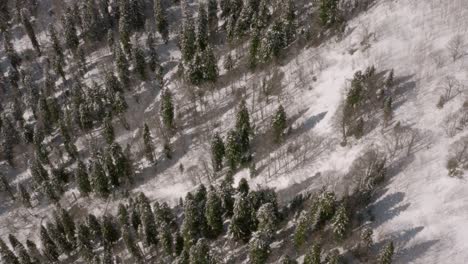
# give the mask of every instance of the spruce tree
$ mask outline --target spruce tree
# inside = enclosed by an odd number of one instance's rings
[[[313,244],[309,251],[309,252],[306,253],[303,264],[320,264],[320,262],[321,256],[320,258],[321,251],[321,247],[316,243],[314,244]]]
[[[274,206],[272,203],[264,203],[258,210],[256,214],[258,223],[257,228],[257,230],[261,232],[266,236],[272,238],[276,231],[278,221]]]
[[[111,245],[117,242],[120,237],[120,234],[118,229],[117,228],[113,218],[111,215],[107,214],[103,216],[101,228],[102,236],[103,240],[105,244]]]
[[[205,58],[204,58],[202,53],[200,52],[195,52],[193,60],[189,61],[188,66],[187,73],[186,73],[189,80],[193,85],[200,85],[204,80],[205,68],[204,62]]]
[[[27,251],[29,255],[34,262],[34,264],[41,263],[40,261],[42,260],[42,256],[35,243],[29,240],[26,240]]]
[[[246,242],[249,240],[252,231],[251,229],[253,226],[253,216],[252,218],[253,210],[252,206],[248,198],[244,195],[239,195],[236,199],[234,204],[233,215],[231,219],[231,223],[229,227],[229,232],[235,240],[240,240]]]
[[[393,117],[393,116],[392,97],[390,97],[384,102],[383,115],[384,127],[388,126],[388,125],[390,121]]]
[[[109,184],[108,180],[105,173],[104,169],[100,161],[95,157],[92,163],[91,177],[92,181],[92,185],[93,189],[99,196],[103,198],[107,198],[110,193]]]
[[[242,155],[238,138],[236,131],[229,131],[227,135],[226,144],[225,154],[227,162],[228,165],[231,172],[231,173],[235,171],[236,170],[241,159],[241,155]]]
[[[28,191],[24,185],[20,183],[18,183],[17,188],[19,199],[23,205],[24,206],[27,208],[31,208],[32,206],[31,201],[31,197]]]
[[[75,19],[74,11],[69,7],[68,7],[64,16],[63,22],[64,26],[64,35],[65,41],[67,48],[73,52],[77,50],[79,44],[79,40],[75,23]]]
[[[240,195],[247,196],[250,188],[248,183],[246,179],[245,178],[241,178],[238,184],[238,186],[237,190]]]
[[[0,239],[0,255],[1,259],[4,263],[13,264],[20,264],[19,260],[18,259],[15,255],[8,247],[2,239]]]
[[[73,243],[74,243],[75,237],[75,228],[76,230],[75,224],[73,219],[67,210],[66,210],[62,208],[60,210],[60,218],[63,225],[67,240]]]
[[[24,10],[21,10],[21,22],[34,48],[40,57],[41,53],[40,46],[38,40],[37,40],[35,32],[30,20],[29,21],[29,16],[27,13],[26,9],[22,9]]]
[[[77,229],[77,248],[82,258],[87,261],[91,261],[94,257],[93,248],[91,241],[92,240],[91,236],[91,232],[89,228],[86,224],[82,223],[79,223]]]
[[[211,157],[214,171],[217,172],[221,170],[222,170],[223,164],[223,160],[225,153],[225,149],[224,144],[221,138],[218,133],[215,133],[215,134],[212,139],[211,144]]]
[[[130,2],[126,0],[120,0],[119,3],[119,12],[120,16],[119,21],[119,32],[120,42],[126,54],[131,54],[131,46],[130,39],[132,31],[132,15]]]
[[[189,261],[190,264],[207,264],[214,263],[214,260],[210,253],[209,245],[205,239],[201,238],[197,242],[194,246],[190,248]]]
[[[282,105],[280,105],[273,118],[272,122],[272,126],[274,141],[275,143],[279,143],[283,141],[284,133],[285,130],[287,126],[286,121],[286,114]]]
[[[159,236],[158,238],[166,255],[168,256],[172,256],[173,250],[173,241],[170,227],[166,224],[162,224],[159,228],[158,234]]]
[[[202,2],[199,3],[197,22],[197,29],[196,33],[197,43],[197,47],[199,51],[204,51],[208,44],[208,17],[206,7],[206,5]]]
[[[249,55],[248,59],[249,67],[251,70],[255,69],[258,63],[259,57],[260,43],[261,45],[260,37],[260,33],[258,29],[254,29],[252,38],[251,38],[250,42],[249,51]]]
[[[90,195],[89,194],[92,190],[91,185],[86,168],[82,161],[78,161],[77,167],[75,171],[75,180],[79,191],[81,195],[86,196]]]
[[[152,163],[155,163],[155,160],[153,152],[154,152],[154,148],[153,146],[151,133],[147,124],[145,122],[143,132],[143,138],[144,150],[145,156],[148,161]]]
[[[160,112],[161,118],[165,127],[167,130],[171,131],[175,128],[174,119],[174,108],[172,96],[172,94],[167,88],[162,91],[161,99]]]
[[[218,10],[218,0],[208,0],[208,7],[207,5],[208,12],[208,16],[207,20],[210,31],[210,35],[213,35],[216,31],[218,27],[218,14],[217,16]]]
[[[185,199],[184,208],[184,217],[182,225],[182,232],[185,244],[185,248],[189,248],[199,237],[201,232],[200,231],[198,215],[199,215],[197,204],[192,194],[188,193]]]
[[[109,145],[113,143],[115,138],[114,129],[112,123],[112,119],[110,115],[107,115],[105,119],[104,120],[104,127],[103,134],[106,141]]]
[[[29,254],[24,247],[23,247],[19,249],[18,254],[18,259],[20,264],[35,264],[36,262]]]
[[[345,206],[342,204],[338,209],[335,214],[331,221],[332,221],[332,228],[335,235],[338,239],[342,239],[345,235],[348,227],[349,221],[349,220]]]
[[[93,242],[96,243],[102,239],[102,228],[100,223],[96,216],[92,214],[90,214],[87,216],[86,223],[89,228]]]
[[[239,144],[240,158],[241,163],[245,164],[245,163],[250,161],[251,159],[250,140],[250,136],[253,132],[250,123],[250,117],[244,100],[242,100],[240,104],[238,112],[236,118],[236,122],[235,126],[238,137]]]
[[[141,205],[140,203],[141,209],[140,208],[141,214],[141,218],[143,229],[144,241],[147,246],[156,245],[158,242],[158,234],[153,212],[149,203],[145,201]]]
[[[155,0],[154,3],[154,13],[156,28],[165,43],[167,43],[169,35],[167,18],[166,17],[165,11],[162,5],[162,0]]]
[[[54,50],[56,57],[60,60],[62,65],[65,65],[65,57],[58,37],[57,34],[55,27],[52,25],[50,25],[48,30],[49,32],[50,42],[51,40],[53,50]]]
[[[143,50],[138,46],[136,46],[133,51],[134,59],[135,71],[139,74],[141,79],[144,80],[146,79],[146,65],[145,56]]]
[[[219,196],[212,185],[209,190],[206,204],[205,215],[207,222],[210,237],[217,238],[223,231],[223,213],[222,202]]]
[[[129,88],[130,82],[130,77],[129,64],[127,59],[124,53],[121,48],[117,45],[116,52],[116,60],[117,74],[121,83],[124,88],[128,90],[130,87]]]
[[[362,232],[360,238],[361,238],[361,242],[360,243],[362,248],[366,251],[370,249],[372,247],[373,243],[372,237],[373,233],[372,229],[370,228],[365,228]]]
[[[40,237],[43,248],[43,254],[51,263],[58,261],[59,255],[57,247],[54,242],[53,242],[46,229],[42,224],[41,226],[40,233]]]
[[[319,12],[319,17],[321,22],[324,27],[328,27],[334,25],[337,21],[338,23],[338,0],[322,0],[320,1]]]
[[[296,248],[300,248],[304,244],[309,226],[309,221],[310,223],[307,213],[304,211],[302,211],[299,216],[294,234],[294,244]]]
[[[155,72],[161,68],[161,66],[159,62],[159,58],[155,47],[155,41],[153,33],[149,33],[147,39],[146,44],[149,55],[149,59],[147,63],[151,72],[155,73]]]
[[[223,65],[224,69],[228,72],[234,68],[234,60],[233,62],[232,54],[230,53],[228,53],[224,61]]]
[[[212,82],[216,82],[219,74],[219,72],[217,64],[217,60],[214,54],[212,47],[208,44],[206,48],[203,53],[203,60],[204,58],[203,66],[204,64],[203,71],[203,80],[205,81]]]
[[[279,264],[297,264],[297,261],[293,259],[292,259],[287,255],[285,255],[281,257],[279,261]]]
[[[140,263],[143,261],[143,256],[141,250],[138,245],[134,230],[129,226],[128,225],[124,225],[121,230],[124,243],[129,253]]]
[[[262,232],[260,230],[259,232],[255,232],[249,242],[249,263],[256,264],[262,264],[267,262],[268,257],[270,253],[270,237]]]
[[[391,264],[392,262],[394,251],[394,246],[392,241],[386,245],[382,250],[379,257],[379,264]]]
[[[190,62],[194,56],[196,52],[196,35],[195,31],[194,24],[191,18],[188,18],[183,21],[182,28],[182,33],[180,37],[180,39],[181,43],[180,43],[182,54],[183,61],[186,63]]]

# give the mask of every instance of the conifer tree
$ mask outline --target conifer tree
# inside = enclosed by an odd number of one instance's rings
[[[223,231],[223,220],[222,216],[223,214],[222,202],[219,196],[213,187],[214,186],[210,186],[207,199],[205,213],[210,236],[214,238],[218,237]]]
[[[208,12],[208,16],[207,20],[210,31],[210,35],[214,35],[212,34],[217,30],[218,24],[218,14],[217,16],[218,10],[218,0],[208,0],[208,7],[207,5]]]
[[[64,27],[64,33],[65,41],[67,48],[73,52],[77,50],[79,44],[79,40],[75,23],[74,14],[74,13],[70,7],[68,7],[65,14],[63,21]]]
[[[197,39],[197,47],[199,51],[204,51],[208,44],[208,17],[207,13],[206,6],[203,2],[200,2],[198,10],[197,25],[196,37]]]
[[[155,46],[155,41],[153,33],[149,33],[147,39],[146,44],[149,55],[149,59],[147,63],[151,72],[155,72],[162,66],[160,66],[158,54],[157,54]]]
[[[388,125],[390,121],[393,117],[393,116],[392,97],[390,97],[384,102],[383,115],[384,127],[388,126]]]
[[[109,145],[113,143],[115,138],[114,129],[112,123],[112,119],[110,115],[107,115],[105,119],[104,120],[104,128],[103,133],[104,137],[106,140],[107,144],[109,144]]]
[[[182,255],[181,254],[184,248],[184,239],[180,233],[181,232],[177,232],[176,235],[175,239],[174,252],[176,256]]]
[[[283,141],[284,132],[287,126],[286,121],[286,114],[282,105],[280,105],[273,118],[272,122],[272,126],[274,141],[275,143],[279,143]]]
[[[15,197],[8,181],[5,175],[0,173],[0,191],[4,191],[8,193],[12,201],[16,200],[15,199]]]
[[[274,206],[272,203],[264,203],[258,210],[256,214],[258,223],[257,228],[257,230],[266,236],[272,238],[276,231],[278,221]]]
[[[306,232],[308,231],[309,225],[309,220],[306,212],[302,211],[299,216],[297,225],[295,230],[294,237],[294,243],[297,249],[298,248],[299,248],[304,244],[306,236]]]
[[[76,181],[79,192],[84,196],[88,196],[91,191],[92,191],[91,184],[89,180],[88,174],[86,170],[86,168],[82,161],[78,161],[77,167],[75,171],[75,181]]]
[[[114,264],[113,252],[112,251],[111,247],[109,245],[105,244],[104,247],[103,254],[101,258],[101,264]]]
[[[24,247],[23,247],[18,250],[18,259],[20,263],[21,264],[32,264],[37,263],[31,257]]]
[[[235,127],[238,138],[239,150],[241,155],[240,160],[243,164],[250,161],[251,157],[250,144],[250,136],[253,132],[250,124],[250,120],[249,113],[247,109],[246,104],[243,99],[240,104],[238,112],[236,118],[236,122]]]
[[[111,245],[118,241],[120,237],[120,235],[119,231],[115,225],[113,217],[107,214],[103,216],[103,218],[101,228],[102,236],[104,243],[104,244],[108,244]]]
[[[392,262],[394,251],[394,246],[392,241],[386,245],[382,250],[379,257],[379,264],[391,264]]]
[[[141,218],[143,229],[144,241],[147,246],[156,245],[158,242],[158,234],[153,212],[149,203],[145,201],[140,204],[141,208],[140,210],[141,212]]]
[[[370,228],[365,228],[362,232],[360,237],[361,239],[361,247],[365,250],[367,251],[368,250],[372,247],[373,243],[372,237],[373,233],[372,229]]]
[[[336,213],[332,219],[332,228],[335,235],[338,239],[342,239],[345,236],[349,222],[349,219],[346,210],[345,206],[342,204],[338,209]]]
[[[26,240],[27,251],[30,257],[34,262],[34,264],[40,263],[41,259],[42,261],[42,256],[37,247],[35,243],[29,240]]]
[[[60,218],[61,222],[63,225],[67,240],[71,242],[72,243],[74,243],[75,237],[75,224],[73,219],[67,210],[66,210],[62,208],[60,210]]]
[[[154,12],[156,28],[165,43],[167,43],[169,35],[167,18],[166,17],[165,11],[162,5],[162,0],[155,0],[154,3]]]
[[[131,20],[132,26],[134,30],[142,30],[144,27],[146,18],[144,13],[145,7],[145,1],[139,0],[130,0],[130,8]]]
[[[25,188],[23,184],[19,183],[18,182],[17,189],[19,199],[23,205],[24,206],[27,208],[31,208],[32,207],[30,194],[29,193],[27,189]]]
[[[92,244],[91,241],[91,234],[90,230],[86,224],[82,223],[79,223],[77,229],[77,248],[82,258],[88,261],[91,261],[94,257]]]
[[[92,163],[91,177],[92,181],[92,185],[94,190],[99,196],[103,198],[107,198],[110,193],[109,184],[103,167],[100,161],[95,157]]]
[[[19,260],[18,259],[15,255],[8,247],[2,239],[0,239],[0,258],[4,263],[13,264],[20,264]]]
[[[205,71],[203,54],[201,52],[197,52],[192,56],[194,56],[193,60],[190,61],[188,67],[187,72],[187,76],[190,81],[193,85],[199,85],[204,81],[204,77]]]
[[[194,56],[196,52],[196,36],[195,31],[194,24],[191,18],[188,18],[183,21],[182,28],[182,33],[180,39],[181,43],[180,43],[182,54],[183,61],[187,63],[191,61]]]
[[[200,238],[197,242],[190,250],[189,259],[190,264],[207,264],[214,263],[214,260],[210,253],[210,250],[207,242],[204,238]]]
[[[267,262],[268,257],[270,253],[270,237],[262,232],[260,230],[259,232],[255,232],[249,242],[249,263],[256,264],[262,264]]]
[[[279,264],[297,264],[297,261],[293,259],[292,259],[287,255],[285,255],[281,257],[279,261]]]
[[[58,37],[57,34],[55,27],[51,24],[48,29],[49,33],[50,40],[52,44],[52,47],[55,53],[56,57],[60,60],[62,65],[65,65],[65,57]]]
[[[232,55],[230,52],[226,57],[224,61],[224,62],[223,66],[226,71],[228,72],[234,68],[234,62],[232,56]]]
[[[174,108],[172,96],[172,93],[167,88],[162,91],[161,100],[160,112],[161,118],[167,130],[171,131],[175,128],[174,121]]]
[[[45,227],[41,225],[40,233],[40,237],[43,248],[43,254],[49,261],[53,263],[53,262],[58,261],[59,254],[57,248],[57,247],[49,235]]]
[[[143,135],[144,151],[146,159],[152,163],[156,162],[155,161],[153,151],[154,153],[154,148],[153,146],[151,133],[147,124],[145,122],[143,133]]]
[[[225,153],[225,149],[224,144],[221,138],[218,133],[215,133],[211,142],[211,156],[212,160],[213,168],[215,172],[222,170],[223,164],[223,160]]]
[[[321,250],[320,246],[316,243],[312,245],[311,249],[307,253],[305,256],[303,264],[320,264],[320,258]]]
[[[290,0],[287,0],[285,7],[282,13],[283,27],[285,42],[286,47],[288,45],[294,40],[296,28],[296,24],[295,20],[296,18],[294,1]]]
[[[120,42],[126,54],[131,54],[131,45],[130,40],[132,29],[132,15],[130,2],[126,0],[120,0],[119,3],[119,32]]]
[[[92,214],[90,214],[87,216],[86,223],[90,231],[93,242],[96,243],[102,239],[102,228],[100,223],[98,219]]]
[[[135,69],[138,74],[139,74],[141,79],[144,80],[146,79],[146,65],[145,56],[143,51],[140,47],[136,46],[133,53],[134,57]]]
[[[332,250],[326,257],[325,259],[325,263],[328,264],[339,264],[339,254],[336,250]]]
[[[235,240],[240,240],[246,242],[249,240],[252,231],[251,229],[253,226],[253,221],[252,217],[253,209],[251,203],[245,195],[239,195],[236,199],[234,204],[233,215],[231,219],[231,223],[229,227],[229,232]]]
[[[198,214],[198,210],[196,202],[194,198],[191,193],[188,193],[185,199],[184,208],[184,217],[182,225],[182,232],[185,244],[185,248],[189,248],[198,238],[200,234],[200,229],[198,225],[199,223]]]
[[[226,148],[225,152],[227,163],[231,172],[234,172],[237,168],[237,167],[240,162],[242,153],[241,151],[239,142],[237,134],[235,131],[229,131],[227,136],[226,143]]]
[[[246,179],[245,178],[241,178],[239,182],[237,190],[240,195],[247,196],[250,188],[248,183]]]
[[[219,72],[217,64],[217,60],[214,54],[212,47],[208,44],[206,48],[203,53],[204,62],[203,63],[204,67],[203,68],[204,75],[203,73],[203,80],[205,81],[212,82],[216,82],[219,74]]]
[[[249,63],[249,67],[251,70],[255,69],[258,63],[259,57],[260,43],[261,45],[260,37],[260,33],[258,29],[254,29],[253,34],[253,35],[250,41],[248,63]]]
[[[24,27],[27,34],[34,48],[40,57],[41,53],[40,46],[38,41],[33,27],[28,17],[29,17],[26,10],[24,8],[21,12],[21,22]]]
[[[126,59],[124,52],[119,48],[121,47],[117,46],[116,51],[116,60],[117,74],[122,85],[125,89],[129,89],[130,82],[130,78],[129,65],[127,58]]]
[[[138,262],[142,262],[143,260],[143,256],[141,251],[137,243],[137,242],[134,231],[132,230],[130,226],[126,225],[124,225],[121,230],[124,243],[128,251]]]
[[[334,25],[337,21],[338,23],[338,0],[322,0],[320,1],[319,12],[319,17],[321,22],[323,26],[328,27]]]
[[[163,223],[159,229],[158,233],[159,237],[158,238],[162,245],[162,247],[167,256],[172,256],[173,250],[171,229],[170,228],[167,224]]]

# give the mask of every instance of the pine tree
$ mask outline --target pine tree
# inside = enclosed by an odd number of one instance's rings
[[[34,262],[34,264],[41,263],[40,261],[42,260],[42,256],[37,247],[35,243],[29,240],[26,240],[27,251],[29,255]]]
[[[293,259],[292,259],[287,255],[285,255],[281,257],[279,261],[279,264],[297,264],[297,261]]]
[[[233,57],[232,59],[232,55],[230,52],[226,57],[224,61],[224,62],[223,66],[226,71],[228,72],[233,69],[235,65],[234,64]]]
[[[391,264],[392,262],[394,251],[394,246],[392,241],[386,245],[382,250],[379,257],[379,264]]]
[[[124,225],[121,230],[124,243],[128,251],[138,262],[142,262],[143,260],[143,256],[141,251],[137,243],[137,241],[133,230],[128,225]]]
[[[144,152],[147,160],[152,163],[155,163],[154,154],[153,155],[154,150],[151,133],[147,124],[145,122],[143,133]]]
[[[88,196],[89,194],[92,190],[88,175],[86,170],[86,166],[84,165],[82,161],[78,161],[77,167],[75,171],[75,181],[76,181],[79,192],[84,196]]]
[[[167,130],[171,131],[175,128],[174,121],[174,107],[172,97],[172,93],[167,88],[162,91],[161,99],[160,112],[161,118]]]
[[[165,253],[169,256],[172,256],[173,251],[172,240],[173,240],[172,237],[171,230],[169,226],[165,224],[162,224],[158,232],[159,237],[158,238],[161,243]]]
[[[143,229],[144,241],[147,246],[156,245],[158,242],[158,235],[157,228],[152,210],[150,205],[145,198],[144,202],[140,202],[140,206],[141,218]]]
[[[217,238],[223,231],[223,219],[222,217],[223,213],[222,202],[219,196],[212,185],[209,190],[206,204],[205,215],[207,223],[209,230],[210,237]]]
[[[24,247],[23,247],[19,249],[18,254],[18,259],[20,264],[35,264],[36,262],[35,260],[31,258],[31,257]]]
[[[8,247],[2,239],[0,239],[0,256],[2,261],[4,261],[4,263],[13,264],[20,264],[19,260],[18,259],[15,255]]]
[[[250,136],[253,132],[250,124],[250,120],[249,113],[247,109],[246,104],[243,99],[240,104],[238,112],[236,118],[236,122],[235,126],[238,137],[239,143],[239,150],[241,155],[240,158],[241,163],[244,164],[251,160],[250,141]]]
[[[208,44],[208,45],[204,51],[203,54],[204,63],[202,64],[204,65],[203,70],[203,80],[205,81],[212,82],[216,82],[219,74],[219,72],[217,64],[217,60],[214,55],[213,49],[212,49],[211,45]]]
[[[120,239],[120,234],[114,222],[114,220],[112,216],[107,214],[103,216],[101,228],[102,236],[104,243],[104,244],[108,244],[111,245],[118,241],[119,237]]]
[[[88,261],[91,261],[94,257],[92,244],[91,241],[91,232],[89,228],[86,224],[82,223],[79,223],[77,229],[77,248],[82,258]]]
[[[197,242],[190,250],[189,260],[190,264],[209,264],[214,262],[214,260],[210,253],[209,245],[205,239],[201,238]]]
[[[146,65],[145,56],[143,51],[140,47],[136,46],[134,49],[133,56],[134,54],[134,60],[135,68],[136,72],[138,72],[142,80],[145,80],[146,78]]]
[[[27,34],[34,48],[40,57],[41,53],[40,46],[38,41],[33,27],[29,19],[29,15],[25,12],[27,12],[24,8],[21,12],[21,22],[24,27]]]
[[[107,198],[110,193],[109,184],[103,167],[100,161],[95,157],[92,163],[91,177],[92,181],[92,185],[93,189],[99,196],[103,198]]]
[[[40,233],[40,237],[43,248],[43,254],[50,262],[54,262],[58,261],[59,254],[58,251],[57,247],[54,242],[53,242],[46,229],[42,224],[41,226]]]
[[[332,26],[339,20],[338,17],[338,0],[321,0],[320,2],[319,13],[319,17],[321,22],[323,26],[327,27]]]
[[[255,232],[249,242],[249,258],[250,262],[248,263],[257,264],[262,264],[267,262],[268,257],[270,253],[270,239],[269,235],[264,234],[263,232],[259,231],[260,232]]]
[[[109,245],[105,244],[104,247],[103,254],[101,258],[101,264],[114,264],[113,252],[112,251],[111,247]]]
[[[119,12],[120,16],[119,21],[119,30],[120,42],[126,54],[131,54],[131,46],[130,39],[132,31],[132,15],[130,2],[126,0],[120,0],[119,3]],[[125,83],[124,86],[126,86]]]
[[[128,62],[123,51],[121,50],[119,46],[117,46],[116,51],[116,60],[117,74],[121,83],[124,88],[129,89],[130,81],[129,63]]]
[[[287,126],[286,121],[286,114],[282,105],[280,105],[272,121],[272,126],[274,141],[275,143],[279,143],[283,141],[284,132]]]
[[[296,248],[300,248],[304,244],[306,236],[306,234],[309,228],[309,220],[306,212],[303,210],[300,214],[294,235],[294,243],[296,247]]]
[[[204,60],[203,56],[201,52],[196,52],[193,59],[189,63],[187,71],[187,75],[190,82],[194,85],[200,85],[204,80],[204,71],[205,69]]]
[[[326,257],[325,260],[325,264],[339,264],[339,254],[336,250],[332,250]]]
[[[278,221],[274,206],[272,203],[265,203],[258,209],[257,214],[256,213],[258,223],[257,228],[257,230],[261,232],[265,235],[271,238],[275,234],[277,226]]]
[[[110,186],[112,186],[112,188],[116,188],[120,186],[119,176],[120,177],[119,173],[117,173],[116,168],[112,154],[110,148],[108,148],[105,153],[104,157],[104,161],[103,161],[105,169],[106,170],[109,181]]]
[[[89,214],[87,217],[86,223],[89,229],[91,234],[92,240],[96,243],[102,239],[102,228],[100,223],[98,219],[93,214]]]
[[[65,41],[67,48],[74,52],[77,50],[79,44],[79,40],[75,23],[75,19],[74,11],[69,7],[68,7],[65,14],[63,21],[64,27],[64,33]]]
[[[168,28],[168,24],[164,8],[162,6],[162,0],[155,0],[154,3],[154,12],[156,28],[165,43],[169,42],[168,41],[169,33]]]
[[[338,239],[342,239],[345,236],[349,222],[349,219],[344,204],[342,204],[338,209],[332,219],[332,228],[335,235]]]
[[[287,4],[286,2],[285,7],[282,14],[283,25],[283,29],[285,40],[285,44],[286,46],[293,42],[295,35],[296,28],[296,24],[295,20],[296,18],[295,13],[295,9],[296,9],[293,1],[291,0],[287,0]]]
[[[210,35],[213,35],[216,31],[218,27],[218,15],[217,17],[218,9],[218,0],[208,0],[208,16],[207,20],[210,31]]]
[[[313,244],[310,250],[305,256],[303,264],[320,264],[320,259],[321,249],[319,245],[317,244]]]
[[[155,47],[155,41],[153,33],[149,33],[147,38],[146,45],[148,50],[149,56],[149,60],[147,63],[151,72],[156,72],[161,66],[159,62],[159,58]]]
[[[27,208],[31,208],[32,207],[30,194],[29,193],[27,189],[20,183],[19,182],[17,186],[17,190],[19,197],[19,199],[23,205],[24,206]]]
[[[372,247],[373,243],[372,237],[373,233],[372,229],[370,228],[365,228],[362,232],[360,237],[361,239],[361,247],[365,250],[367,251],[368,250]]]
[[[176,256],[182,255],[181,254],[184,248],[184,239],[180,233],[181,232],[177,232],[176,235],[175,240],[174,251]]]
[[[184,217],[182,225],[182,232],[184,240],[185,247],[188,248],[199,238],[200,232],[199,222],[198,215],[198,210],[196,202],[194,198],[191,193],[188,193],[185,199],[184,208]]]
[[[56,57],[60,60],[62,65],[65,65],[65,57],[58,37],[57,34],[55,27],[51,24],[48,29],[49,33],[50,40],[52,44],[52,47],[55,53]]]
[[[211,157],[214,171],[217,172],[221,170],[222,170],[223,164],[223,160],[225,153],[225,149],[224,144],[221,138],[218,133],[215,133],[211,142]]]
[[[182,28],[182,33],[180,37],[180,39],[181,43],[180,43],[182,54],[183,61],[186,63],[190,62],[194,56],[196,52],[196,36],[195,31],[194,24],[191,18],[188,18],[183,21]]]
[[[238,138],[236,131],[229,131],[227,136],[226,143],[226,147],[225,154],[227,162],[228,165],[231,172],[233,172],[237,169],[238,165],[240,162],[242,153],[241,152],[240,146]]]
[[[66,210],[62,208],[60,210],[60,218],[61,222],[63,225],[67,240],[71,242],[72,243],[74,243],[75,237],[75,228],[76,230],[75,224],[73,219],[67,210]]]
[[[204,51],[208,44],[208,17],[207,13],[206,6],[203,2],[200,2],[198,10],[197,25],[196,37],[197,39],[197,47],[199,51]]]
[[[258,63],[259,57],[260,43],[261,45],[260,37],[260,33],[258,29],[254,29],[253,34],[253,35],[250,41],[248,63],[249,63],[249,67],[251,70],[255,69]]]
[[[145,1],[141,0],[130,0],[130,7],[131,21],[133,29],[138,30],[142,30],[144,27],[146,18],[144,13],[145,7]]]
[[[239,195],[236,199],[234,204],[233,215],[231,219],[231,223],[229,227],[229,232],[235,240],[241,240],[245,242],[249,240],[253,225],[253,221],[252,217],[253,209],[251,203],[245,195]]]
[[[266,32],[266,36],[263,41],[262,46],[262,52],[261,56],[263,61],[265,62],[272,58],[278,58],[282,50],[285,46],[286,41],[285,36],[283,29],[283,23],[280,21],[274,21],[272,27]]]
[[[112,123],[112,119],[110,115],[107,115],[105,119],[104,120],[104,128],[103,133],[104,137],[106,140],[107,144],[109,144],[109,145],[113,143],[115,138],[114,129]]]

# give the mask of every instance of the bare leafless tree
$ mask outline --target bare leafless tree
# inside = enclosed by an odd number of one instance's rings
[[[450,55],[454,62],[466,55],[466,54],[464,51],[465,44],[464,41],[463,37],[460,35],[456,35],[451,39],[447,45],[447,48],[450,54]]]

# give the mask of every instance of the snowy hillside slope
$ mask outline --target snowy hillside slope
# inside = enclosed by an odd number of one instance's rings
[[[168,201],[173,204],[201,182],[207,184],[212,180],[204,174],[203,163],[209,163],[209,142],[213,125],[224,135],[233,125],[238,101],[233,90],[241,90],[246,86],[247,103],[259,133],[263,133],[278,103],[282,103],[290,117],[295,117],[292,134],[285,144],[270,154],[255,158],[258,176],[251,178],[247,169],[235,174],[236,181],[245,176],[254,187],[274,187],[280,194],[280,199],[287,200],[300,191],[317,190],[325,186],[340,192],[346,182],[345,175],[354,160],[371,146],[390,154],[393,141],[391,128],[398,122],[418,132],[417,141],[408,156],[405,148],[389,158],[389,178],[371,206],[375,219],[371,225],[376,229],[374,237],[379,247],[392,239],[396,246],[395,263],[468,263],[468,253],[465,249],[468,233],[465,224],[468,220],[468,186],[464,178],[449,177],[445,166],[453,144],[466,135],[467,131],[460,131],[454,135],[447,134],[447,118],[454,113],[460,112],[467,95],[462,86],[467,85],[468,55],[453,61],[448,47],[451,40],[459,34],[468,44],[468,5],[466,0],[401,0],[397,1],[377,0],[370,9],[351,20],[342,36],[332,38],[318,47],[307,47],[295,53],[295,57],[282,66],[281,93],[271,98],[276,103],[265,106],[258,102],[254,91],[264,76],[272,76],[266,71],[243,75],[236,81],[227,81],[198,106],[204,122],[180,118],[177,125],[185,128],[171,139],[176,147],[174,161],[163,161],[155,171],[143,159],[137,163],[139,179],[132,193],[144,192],[152,200]],[[346,147],[340,146],[341,138],[337,122],[341,102],[354,73],[373,64],[379,72],[394,69],[399,93],[391,126],[383,129],[381,125],[359,140],[351,140]],[[140,104],[133,103],[133,97],[126,98],[131,104],[127,117],[132,125],[132,132],[118,129],[116,138],[121,145],[132,144],[132,150],[140,151],[141,121],[152,122],[159,109],[159,94],[150,91],[152,85],[147,83],[138,88]],[[24,209],[16,209],[10,205],[0,210],[0,235],[3,239],[14,230],[20,240],[37,236],[37,227],[50,213],[52,206],[41,206],[30,211],[39,217],[33,217]],[[170,42],[168,48],[160,46],[162,61],[170,67],[165,79],[169,88],[175,92],[176,102],[181,102],[187,97],[174,77],[177,66],[174,62],[180,55],[175,44]],[[73,198],[76,188],[66,192],[64,203],[99,215],[106,210],[115,211],[119,201],[111,202],[81,198],[75,203]],[[454,77],[460,84],[460,94],[445,104],[442,109],[435,107],[447,83],[447,77]],[[111,53],[104,47],[92,55],[91,63],[98,63]],[[301,150],[293,155],[286,154],[290,144],[298,144]],[[29,44],[25,36],[15,42],[19,48]],[[16,172],[18,181],[29,177],[27,171]],[[178,104],[178,113],[191,110],[190,106]],[[86,138],[80,138],[77,145],[82,148],[87,144]],[[221,67],[225,54],[220,51],[218,55]],[[463,44],[461,50],[466,53],[468,45]],[[97,69],[86,76],[97,75]],[[181,163],[186,170],[180,172]]]

